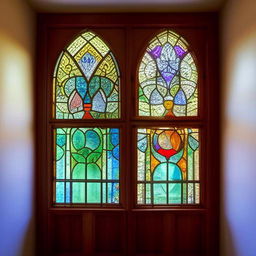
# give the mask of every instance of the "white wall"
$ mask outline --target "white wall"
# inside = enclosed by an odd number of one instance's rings
[[[34,154],[32,118],[33,112],[32,92],[33,84],[33,69],[34,47],[35,35],[34,31],[35,19],[34,15],[23,0],[0,0],[0,7],[1,12],[0,17],[0,256],[34,255],[33,204]]]
[[[256,4],[255,0],[229,0],[226,6],[222,13],[221,28],[222,42],[222,54],[221,58],[222,66],[222,92],[223,96],[222,101],[223,118],[222,129],[222,153],[223,157],[222,164],[222,200],[221,249],[223,256],[256,256]]]

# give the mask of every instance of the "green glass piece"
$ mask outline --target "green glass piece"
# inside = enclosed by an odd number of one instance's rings
[[[91,80],[90,84],[89,85],[89,93],[91,97],[93,97],[99,89],[100,87],[100,77],[96,76],[94,76]]]
[[[72,153],[72,157],[77,161],[75,162],[84,163],[86,161],[85,157],[83,155],[75,153]]]
[[[72,175],[73,179],[85,179],[85,164],[79,163],[74,167]]]
[[[87,202],[90,203],[100,203],[101,201],[101,187],[100,183],[92,183],[88,182],[87,187]]]
[[[88,164],[87,167],[87,179],[101,179],[101,172],[99,166],[96,164]]]
[[[77,129],[74,133],[73,136],[73,140],[72,140],[74,148],[78,150],[83,148],[85,144],[85,138],[84,134],[81,130]]]
[[[61,147],[57,145],[56,150],[56,159],[57,161],[61,159],[63,156],[64,155],[64,151]]]
[[[85,203],[85,183],[81,182],[73,182],[72,187],[72,202],[75,203]]]

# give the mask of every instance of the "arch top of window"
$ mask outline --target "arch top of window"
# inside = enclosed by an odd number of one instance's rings
[[[155,117],[162,118],[185,117],[194,117],[198,116],[198,72],[195,57],[189,46],[189,44],[182,36],[171,30],[165,29],[159,33],[148,43],[138,66],[137,74],[138,88],[138,102],[137,115],[141,117]]]
[[[53,77],[53,98],[54,110],[53,117],[57,119],[115,119],[120,118],[120,74],[117,62],[113,53],[104,40],[93,32],[86,30],[81,33],[61,52],[56,64]]]

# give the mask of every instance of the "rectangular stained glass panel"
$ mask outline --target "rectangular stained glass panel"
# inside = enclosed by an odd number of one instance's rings
[[[120,156],[119,149],[119,129],[115,128],[58,128],[54,130],[55,140],[55,158],[54,165],[55,195],[54,202],[57,204],[93,204],[110,203],[115,204],[119,203],[119,160]]]
[[[144,128],[137,129],[137,204],[144,204],[164,205],[168,204],[200,204],[200,190],[199,167],[199,150],[200,146],[199,133],[199,128],[182,128],[171,127],[167,128]]]

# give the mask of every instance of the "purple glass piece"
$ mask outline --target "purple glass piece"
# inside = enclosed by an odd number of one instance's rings
[[[167,82],[168,85],[172,80],[174,76],[174,74],[170,74],[172,73],[162,71],[161,74],[166,82]]]
[[[180,46],[176,45],[175,47],[174,45],[174,49],[176,53],[179,57],[181,57],[187,52],[183,50]]]
[[[159,58],[161,54],[162,48],[161,46],[155,46],[157,47],[153,47],[155,48],[148,53],[154,58],[154,59]]]

